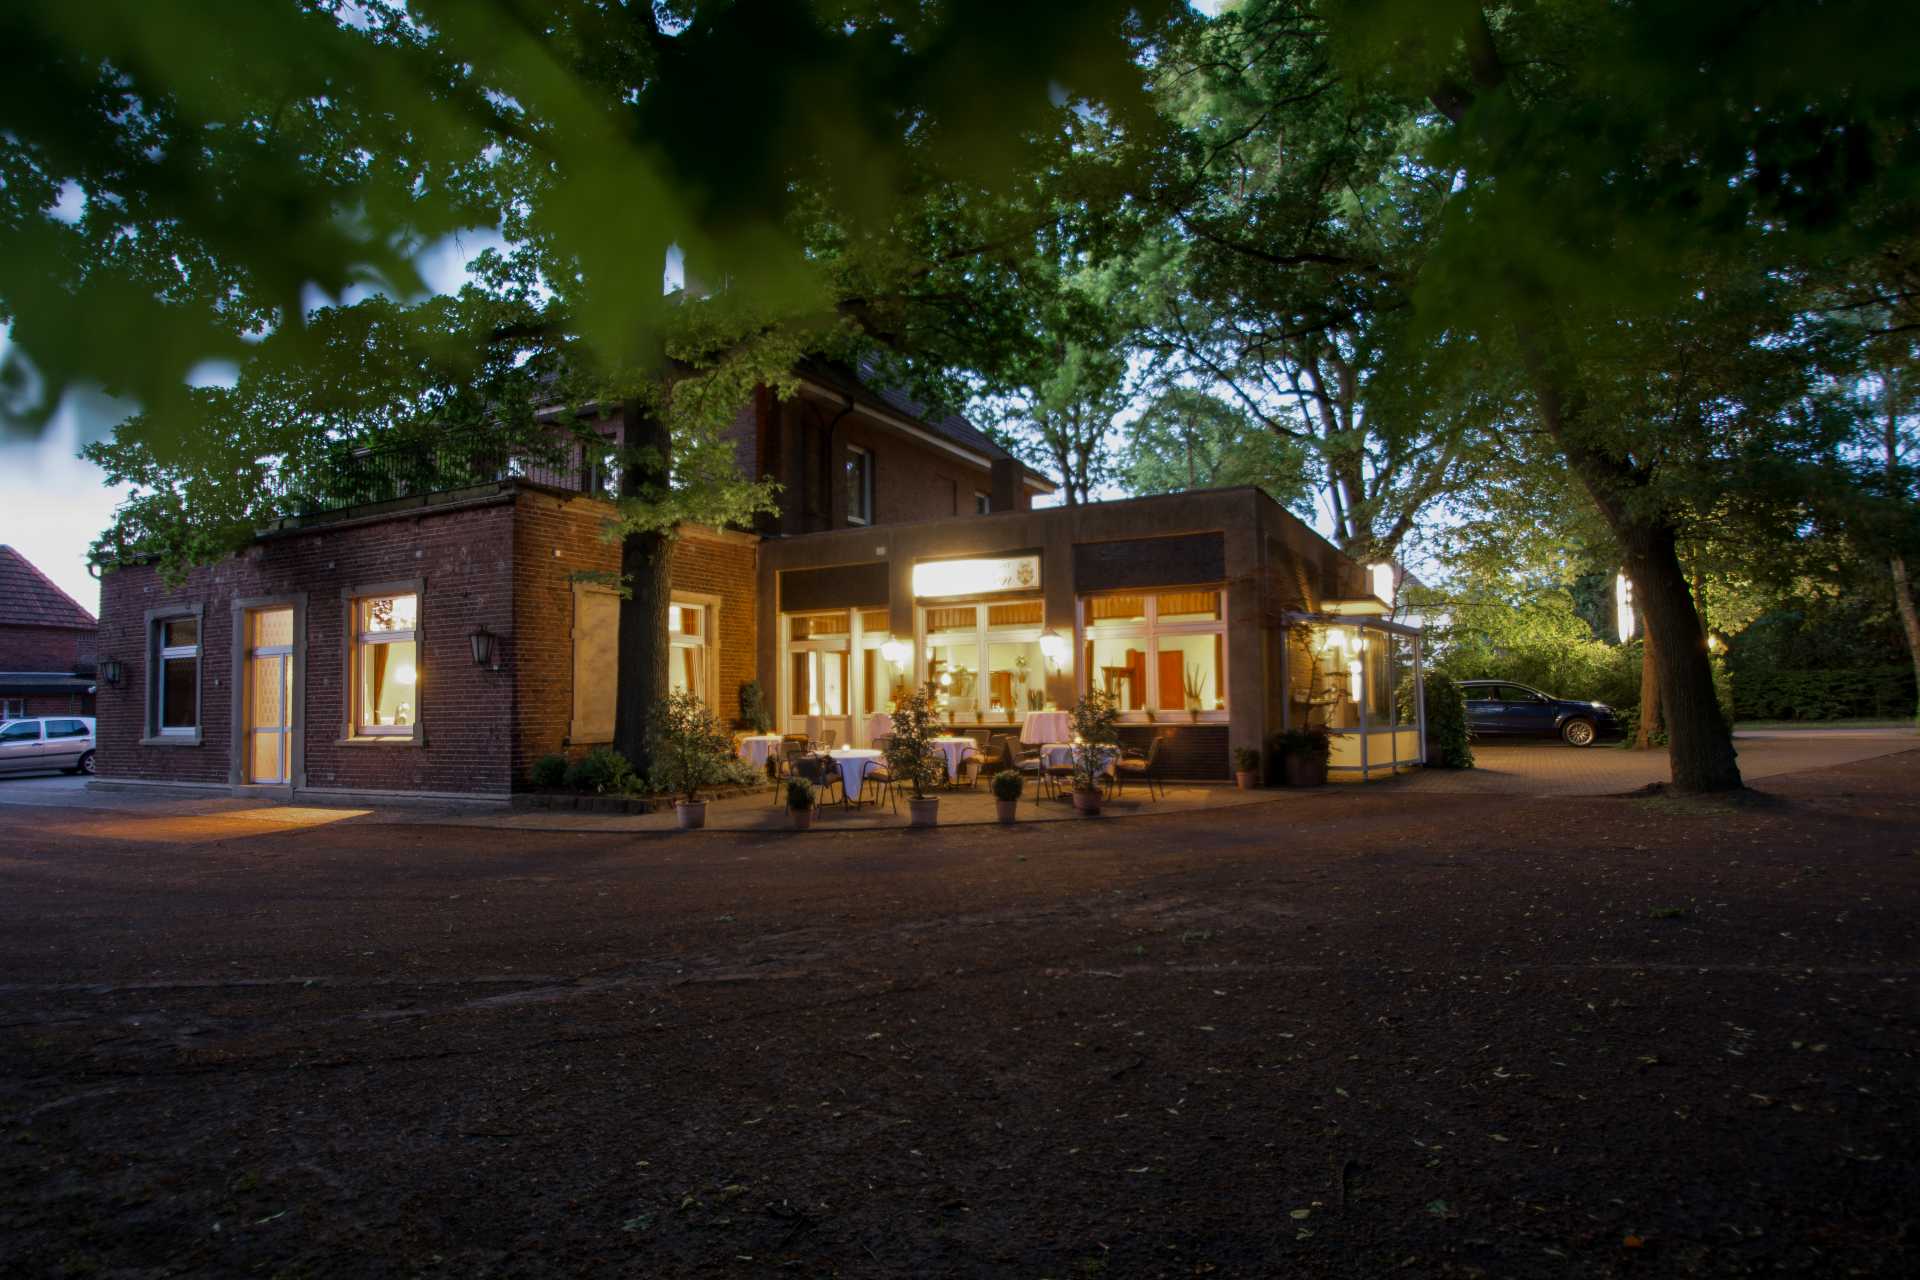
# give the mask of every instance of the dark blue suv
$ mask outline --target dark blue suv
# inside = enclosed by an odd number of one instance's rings
[[[1493,680],[1472,680],[1459,682],[1466,701],[1467,722],[1475,738],[1502,736],[1557,736],[1571,746],[1586,747],[1603,737],[1617,737],[1623,732],[1614,712],[1604,704],[1555,698],[1514,682]]]

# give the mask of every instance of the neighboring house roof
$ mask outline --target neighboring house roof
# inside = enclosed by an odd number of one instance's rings
[[[956,412],[937,415],[930,408],[901,389],[883,384],[875,360],[863,358],[857,367],[810,357],[800,362],[800,373],[827,383],[859,402],[886,409],[915,421],[934,433],[962,447],[994,460],[1013,458],[1012,454],[964,416]],[[1028,466],[1027,473],[1050,488],[1056,487],[1050,478]]]
[[[24,697],[93,692],[96,686],[92,676],[58,673],[16,673],[0,672],[0,695]]]
[[[16,550],[0,543],[0,625],[32,625],[91,630],[97,628],[97,620]]]

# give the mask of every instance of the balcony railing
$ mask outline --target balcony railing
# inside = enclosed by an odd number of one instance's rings
[[[282,516],[312,516],[516,479],[577,493],[603,494],[608,491],[605,467],[588,458],[582,445],[570,442],[537,454],[487,439],[448,439],[371,447],[340,446],[324,456],[300,463],[284,464],[265,482],[267,505]]]

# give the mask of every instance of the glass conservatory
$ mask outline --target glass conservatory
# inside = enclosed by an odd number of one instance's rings
[[[1329,780],[1361,781],[1406,771],[1424,763],[1425,739],[1421,631],[1387,619],[1378,600],[1327,601],[1323,613],[1288,613],[1289,641],[1283,648],[1284,728],[1325,728],[1330,734]]]

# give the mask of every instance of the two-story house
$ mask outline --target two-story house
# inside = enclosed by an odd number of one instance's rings
[[[868,743],[901,691],[931,683],[955,728],[1007,728],[1033,709],[1070,706],[1090,684],[1115,693],[1130,742],[1166,733],[1175,775],[1226,779],[1229,750],[1341,703],[1374,707],[1372,764],[1359,755],[1361,775],[1417,761],[1417,729],[1393,687],[1415,688],[1411,636],[1373,645],[1365,571],[1253,488],[1035,509],[1054,488],[958,415],[939,416],[841,366],[808,361],[789,399],[762,390],[740,409],[730,431],[741,470],[780,481],[779,510],[746,530],[681,527],[672,554],[671,680],[734,719],[743,682],[759,681],[783,731],[835,731],[840,742]],[[586,573],[618,570],[618,546],[603,535],[611,511],[584,456],[570,467],[507,467],[486,481],[359,488],[351,501],[314,502],[261,531],[247,550],[170,587],[149,564],[116,566],[104,575],[100,646],[118,680],[100,687],[98,769],[102,778],[310,795],[506,796],[539,756],[611,741],[618,611],[615,591]]]

